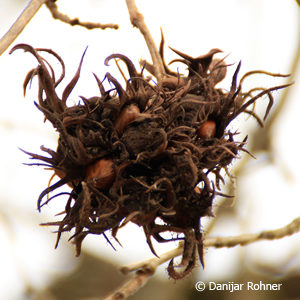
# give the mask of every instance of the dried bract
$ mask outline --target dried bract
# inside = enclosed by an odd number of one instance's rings
[[[215,87],[226,76],[227,66],[223,59],[214,59],[214,55],[222,51],[214,48],[207,54],[194,58],[173,49],[180,57],[177,61],[184,63],[188,69],[188,76],[183,76],[172,71],[164,64],[167,77],[156,85],[149,82],[135,67],[129,58],[120,54],[113,54],[105,60],[106,66],[112,58],[122,60],[127,67],[129,75],[125,88],[108,72],[105,77],[115,88],[106,91],[100,79],[95,75],[100,94],[90,98],[81,97],[82,101],[78,105],[68,106],[66,101],[79,78],[83,57],[73,78],[64,90],[60,97],[55,90],[64,77],[65,66],[62,59],[50,49],[36,49],[23,43],[13,47],[12,52],[19,48],[29,52],[38,60],[38,66],[27,74],[24,84],[24,90],[33,76],[37,76],[39,84],[37,108],[42,111],[46,119],[51,122],[59,134],[58,145],[56,151],[41,147],[47,156],[26,152],[32,159],[40,161],[31,165],[43,165],[51,168],[60,179],[41,193],[38,199],[38,210],[61,193],[44,200],[46,196],[65,184],[71,186],[72,190],[66,198],[65,215],[62,220],[44,224],[58,226],[57,246],[62,232],[74,230],[73,239],[79,256],[83,239],[89,234],[102,234],[110,242],[106,235],[108,230],[116,240],[118,229],[130,222],[142,226],[150,249],[156,255],[151,239],[161,242],[184,240],[184,249],[180,265],[182,271],[176,270],[172,259],[168,268],[169,275],[176,280],[187,275],[195,265],[198,256],[203,266],[203,246],[200,222],[202,217],[212,215],[211,209],[216,195],[224,195],[219,192],[220,182],[224,182],[222,172],[238,155],[239,151],[245,151],[246,138],[241,141],[236,140],[237,133],[227,129],[230,122],[242,113],[251,114],[262,124],[258,116],[248,108],[264,95],[269,101],[266,111],[266,117],[273,103],[271,92],[289,86],[284,85],[267,88],[257,88],[246,92],[242,91],[241,83],[246,77],[263,71],[248,72],[238,85],[237,79],[241,64],[237,65],[229,92]],[[62,66],[62,75],[56,79],[54,70],[41,54],[45,52],[55,57]],[[153,66],[145,62],[143,66],[151,72]],[[166,239],[165,231],[173,233],[172,238]],[[163,60],[163,39],[159,50]],[[272,76],[284,76],[276,74],[265,73]]]

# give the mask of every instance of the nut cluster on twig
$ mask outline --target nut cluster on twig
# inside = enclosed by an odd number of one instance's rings
[[[239,151],[246,151],[244,147],[247,139],[236,140],[238,133],[228,129],[228,125],[241,113],[248,113],[262,123],[260,119],[249,107],[265,95],[269,100],[264,118],[266,118],[273,104],[272,91],[284,88],[289,84],[267,88],[256,88],[246,92],[242,91],[242,82],[246,77],[263,71],[253,71],[245,74],[239,84],[237,79],[241,64],[237,65],[229,92],[215,86],[224,78],[228,67],[223,59],[214,59],[214,55],[222,51],[214,48],[206,54],[195,58],[176,50],[172,49],[181,58],[175,59],[188,67],[188,75],[184,76],[170,70],[163,59],[164,40],[162,39],[160,54],[164,66],[166,77],[153,84],[143,76],[143,72],[138,72],[131,60],[122,54],[113,54],[105,59],[106,66],[113,59],[120,59],[126,64],[129,75],[125,88],[108,72],[105,77],[114,87],[106,91],[102,82],[95,74],[100,94],[90,98],[81,97],[81,101],[78,105],[68,106],[66,101],[79,78],[83,57],[73,78],[64,90],[61,97],[56,93],[56,88],[63,80],[65,67],[62,59],[53,50],[34,48],[25,44],[19,44],[11,50],[22,49],[31,53],[38,60],[38,66],[29,72],[25,79],[24,90],[32,77],[38,76],[39,86],[37,107],[52,124],[59,134],[58,145],[56,151],[42,147],[47,156],[26,152],[32,159],[41,161],[30,165],[42,165],[52,168],[60,180],[43,191],[38,199],[38,210],[54,198],[67,194],[63,220],[43,224],[58,226],[57,246],[62,232],[74,230],[72,238],[79,256],[82,242],[88,234],[102,234],[113,247],[107,235],[108,230],[117,241],[118,229],[132,222],[143,228],[147,243],[155,256],[152,238],[159,242],[183,241],[183,251],[180,264],[175,267],[172,258],[167,269],[171,278],[178,279],[185,277],[194,268],[198,256],[203,266],[203,244],[200,221],[203,216],[212,216],[211,208],[216,195],[227,196],[220,192],[220,184],[224,182],[222,169],[228,173],[227,167],[238,155]],[[50,64],[41,54],[46,52],[55,57],[61,65],[63,70],[62,74],[57,78]],[[43,201],[44,197],[65,184],[72,188],[72,192],[58,193]],[[143,66],[151,72],[154,66],[145,62]],[[172,232],[172,238],[166,238],[165,232]],[[284,76],[270,73],[264,73],[273,76]],[[182,272],[175,269],[181,267]]]

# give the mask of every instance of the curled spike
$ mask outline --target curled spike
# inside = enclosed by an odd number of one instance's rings
[[[121,107],[125,104],[127,97],[126,91],[122,88],[121,84],[109,73],[105,73],[107,74],[105,75],[108,80],[113,83],[116,88],[118,94],[120,99],[120,105]]]
[[[222,52],[220,49],[215,48],[210,50],[207,54],[194,58],[170,47],[169,46],[170,49],[180,56],[186,60],[186,64],[194,71],[198,73],[203,73],[204,75],[207,71],[212,61],[213,56],[217,53]],[[191,72],[190,75],[192,75]]]
[[[87,50],[87,46],[82,56],[80,62],[79,66],[74,76],[70,82],[64,90],[63,92],[62,99],[62,103],[65,108],[66,106],[66,101],[71,92],[76,84],[79,78],[80,74],[80,72],[84,57]]]
[[[102,97],[105,97],[107,94],[101,81],[95,73],[93,73],[94,76],[97,82],[100,92]]]
[[[229,118],[226,126],[236,117],[241,113],[247,109],[247,107],[254,103],[256,100],[260,98],[266,94],[268,94],[273,91],[281,89],[288,87],[293,84],[293,82],[288,84],[273,87],[265,90],[261,92],[255,96],[243,105],[241,106],[239,110],[238,110]],[[270,106],[272,103],[272,101],[269,101],[269,104],[266,113],[268,113],[269,112],[271,107]],[[265,120],[266,116],[266,114],[264,118]]]
[[[39,211],[41,211],[41,207],[47,203],[41,204],[41,202],[44,196],[48,194],[54,190],[65,184],[69,182],[70,180],[69,178],[65,177],[57,182],[51,186],[45,189],[40,195],[37,202],[37,206]]]
[[[176,280],[182,279],[188,275],[193,269],[195,265],[195,259],[193,259],[189,262],[187,266],[183,272],[179,272],[175,271],[174,262],[174,258],[172,258],[167,268],[167,271],[170,277]]]
[[[26,89],[29,82],[31,82],[32,78],[36,75],[37,75],[37,71],[35,67],[34,69],[30,70],[27,74],[24,81],[23,86],[23,94],[25,98],[26,95]]]
[[[61,65],[62,69],[62,72],[58,80],[56,81],[55,82],[55,87],[62,81],[65,76],[65,65],[61,57],[56,53],[53,50],[49,49],[42,48],[38,48],[35,50],[40,51],[46,52],[52,55],[58,60]]]
[[[132,78],[138,77],[138,73],[133,63],[127,56],[120,54],[113,54],[109,56],[105,59],[104,65],[105,64],[106,66],[110,65],[108,64],[111,59],[118,58],[123,61],[126,65],[130,76]]]
[[[164,44],[165,42],[163,32],[161,27],[161,40],[159,48],[159,53],[161,57],[165,71],[168,75],[177,76],[177,73],[170,70],[168,67],[165,62],[164,55]]]
[[[44,66],[43,60],[42,59],[37,52],[37,50],[31,46],[27,44],[19,44],[15,45],[10,51],[9,54],[11,54],[16,50],[21,49],[25,51],[25,52],[29,52],[34,55],[40,64]]]
[[[51,158],[43,156],[36,154],[35,154],[24,150],[20,148],[18,149],[20,150],[26,154],[32,156],[29,158],[33,159],[36,159],[41,160],[45,162],[48,162],[51,166],[53,163],[53,158]]]
[[[25,44],[18,44],[10,50],[10,54],[14,52],[15,50],[22,49],[26,52],[30,52],[36,58],[40,65],[36,68],[36,72],[39,78],[39,101],[41,106],[50,108],[54,111],[59,113],[63,111],[63,107],[61,106],[61,102],[57,95],[55,91],[55,79],[52,72],[52,76],[50,75],[45,63],[49,65],[38,53],[38,50],[29,45]],[[47,98],[43,101],[43,90],[45,93]],[[28,78],[24,79],[28,81]],[[42,51],[46,51],[45,49]]]
[[[230,92],[231,93],[229,93],[232,97],[236,91],[237,85],[237,78],[239,71],[241,67],[241,61],[240,61],[235,71],[233,76],[232,81]]]
[[[144,231],[146,238],[147,243],[151,251],[155,256],[159,258],[159,257],[156,252],[153,246],[151,239],[151,235],[148,230],[148,226],[143,226]]]

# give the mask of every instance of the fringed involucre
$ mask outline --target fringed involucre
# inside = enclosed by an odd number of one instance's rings
[[[114,59],[123,61],[128,69],[129,77],[124,88],[109,72],[105,77],[114,88],[106,91],[100,79],[94,75],[100,91],[98,95],[90,98],[81,97],[79,105],[67,106],[67,100],[79,77],[83,56],[76,73],[61,95],[57,95],[56,88],[64,78],[65,68],[63,61],[55,52],[49,49],[36,49],[23,43],[13,47],[12,52],[19,48],[29,52],[38,60],[38,66],[29,72],[24,83],[24,92],[31,78],[37,76],[39,85],[37,107],[52,124],[59,134],[57,150],[42,148],[46,156],[26,152],[33,159],[39,161],[31,165],[43,165],[53,169],[59,180],[44,190],[38,198],[38,210],[58,195],[66,200],[64,216],[60,221],[45,223],[58,226],[57,245],[63,232],[72,230],[73,238],[79,256],[83,239],[89,234],[101,234],[111,243],[106,234],[108,230],[117,241],[117,230],[129,222],[133,222],[144,229],[146,240],[152,252],[156,255],[152,240],[163,242],[184,240],[184,249],[180,265],[181,271],[176,270],[172,259],[168,267],[168,274],[175,279],[181,279],[193,269],[198,256],[203,266],[203,245],[200,221],[203,216],[212,216],[212,204],[216,195],[224,195],[220,193],[220,183],[224,181],[222,176],[233,159],[237,158],[240,151],[245,151],[246,138],[236,140],[237,133],[228,129],[228,124],[241,113],[251,114],[262,125],[262,121],[250,107],[263,96],[269,100],[264,118],[266,118],[273,103],[271,92],[288,86],[284,85],[268,88],[256,88],[246,92],[242,90],[242,82],[248,76],[258,73],[274,76],[284,76],[260,71],[246,73],[239,83],[237,79],[241,64],[238,64],[228,92],[215,87],[226,75],[227,66],[223,59],[214,59],[214,55],[222,51],[214,48],[207,54],[195,58],[172,49],[181,58],[175,59],[188,67],[188,76],[183,76],[170,70],[164,62],[166,77],[157,84],[151,83],[142,73],[138,72],[130,59],[122,54],[113,54],[106,58],[105,64]],[[62,66],[62,73],[57,80],[54,70],[43,56],[43,52],[54,56]],[[56,189],[66,184],[72,188],[71,192],[52,194]],[[145,61],[142,66],[151,73],[153,66]],[[174,233],[170,239],[166,239],[165,231]],[[159,52],[163,60],[163,38]]]

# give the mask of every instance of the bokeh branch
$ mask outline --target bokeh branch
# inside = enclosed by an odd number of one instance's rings
[[[105,299],[106,300],[126,299],[126,298],[139,290],[151,277],[155,272],[158,266],[178,256],[182,255],[184,243],[180,243],[178,247],[159,256],[123,267],[119,270],[124,274],[128,274],[130,272],[136,271],[136,275],[116,291]],[[227,237],[207,237],[204,241],[204,247],[213,247],[217,248],[228,247],[226,248],[234,247],[238,245],[244,246],[245,245],[263,240],[271,240],[280,239],[284,237],[292,235],[300,231],[300,217],[298,217],[292,221],[292,222],[281,228],[273,230],[268,230],[255,234],[245,234],[237,236]]]
[[[152,272],[148,270],[149,271],[138,271],[134,277],[127,282],[116,291],[110,295],[103,299],[106,300],[116,300],[125,299],[136,292],[138,290],[150,279],[153,274]]]
[[[300,216],[287,225],[281,228],[273,230],[268,230],[255,234],[244,234],[239,236],[227,237],[218,237],[212,238],[214,237],[207,238],[204,242],[205,247],[214,247],[218,248],[225,247],[233,247],[239,245],[243,246],[252,243],[257,242],[263,240],[273,240],[280,239],[284,237],[292,235],[300,231]]]
[[[283,227],[278,229],[272,230],[261,231],[260,233],[252,234],[243,234],[238,236],[226,237],[209,237],[205,238],[203,243],[205,247],[213,247],[217,248],[228,247],[226,248],[233,247],[239,245],[243,246],[245,245],[263,240],[271,240],[280,239],[284,237],[289,236],[296,233],[300,231],[300,216],[290,223]],[[130,272],[138,270],[142,270],[146,272],[150,271],[154,273],[157,267],[165,262],[182,254],[183,248],[183,243],[180,243],[178,247],[159,256],[159,258],[155,257],[142,262],[134,263],[130,265],[122,267],[120,270],[123,274],[127,274]]]
[[[249,149],[251,153],[255,154],[261,151],[268,153],[269,159],[270,161],[274,161],[273,136],[273,129],[275,124],[279,118],[281,114],[289,104],[289,96],[292,91],[292,87],[288,89],[284,89],[279,100],[266,121],[263,129],[259,128],[255,130],[252,134],[252,140],[256,142],[252,144],[250,149]],[[300,43],[299,32],[298,34],[297,45],[294,56],[291,60],[290,75],[289,82],[293,82],[295,78],[295,75],[300,66]],[[239,174],[243,169],[244,166],[249,158],[250,157],[246,156],[242,163],[235,171],[236,176],[239,176]],[[300,19],[297,20],[298,28],[300,28]]]

